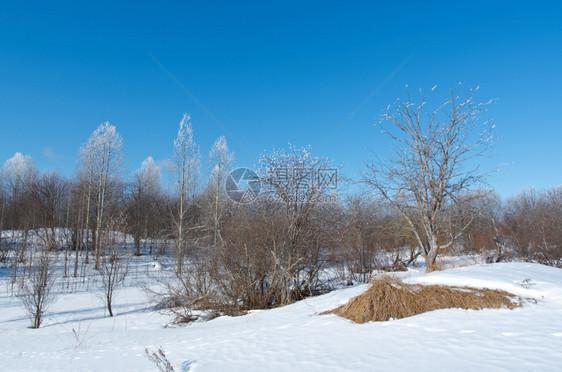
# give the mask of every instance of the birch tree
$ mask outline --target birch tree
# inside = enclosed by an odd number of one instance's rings
[[[180,122],[177,136],[174,142],[174,150],[172,160],[172,169],[175,182],[176,209],[173,214],[174,218],[173,222],[176,248],[177,270],[177,275],[181,274],[186,247],[188,231],[193,226],[188,226],[188,213],[190,205],[194,202],[199,176],[200,168],[200,160],[199,149],[193,138],[193,131],[188,114],[184,114]]]
[[[212,169],[209,179],[208,192],[209,201],[208,210],[208,214],[210,217],[210,225],[212,226],[213,244],[214,247],[223,242],[221,234],[221,222],[226,211],[226,200],[224,197],[226,179],[233,163],[234,155],[229,150],[225,137],[221,135],[214,143],[209,154],[209,158]]]
[[[456,232],[447,231],[444,219],[446,208],[456,205],[460,202],[459,196],[484,181],[486,173],[479,169],[476,159],[486,155],[493,141],[492,132],[493,126],[487,121],[481,119],[481,115],[492,101],[479,103],[476,98],[477,90],[459,88],[451,90],[449,97],[435,109],[429,112],[426,106],[428,99],[421,91],[419,102],[414,102],[408,94],[406,101],[397,100],[382,116],[383,132],[394,143],[394,150],[390,158],[386,161],[377,160],[370,163],[362,180],[398,210],[415,236],[419,248],[424,257],[428,271],[433,270],[439,251],[451,246],[471,222],[471,219],[463,226],[459,226]],[[473,197],[479,197],[479,193],[473,193]]]
[[[142,162],[140,169],[133,174],[133,181],[129,211],[130,218],[129,221],[129,226],[135,242],[135,255],[140,255],[140,247],[141,239],[147,237],[149,233],[148,231],[151,218],[155,218],[156,203],[161,192],[161,167],[155,164],[154,159],[150,156]]]
[[[77,195],[79,210],[77,218],[78,224],[76,242],[77,240],[75,267],[75,276],[77,275],[78,263],[78,252],[85,248],[84,264],[89,264],[89,258],[91,235],[92,228],[91,227],[92,198],[94,187],[94,179],[95,169],[94,164],[95,152],[92,147],[93,143],[88,142],[80,148],[78,166],[76,173],[77,182],[75,190]]]
[[[95,209],[95,217],[93,239],[95,259],[95,268],[99,271],[101,250],[100,243],[100,236],[103,226],[106,203],[109,188],[120,180],[122,159],[122,139],[116,130],[117,129],[108,122],[104,122],[92,134],[80,150],[81,164],[84,167],[83,172],[87,179],[88,189],[87,194],[89,198],[93,196]],[[90,203],[88,200],[87,223],[89,218]]]
[[[17,199],[18,195],[23,191],[25,187],[35,180],[38,176],[38,171],[30,155],[24,155],[20,152],[16,152],[13,157],[5,161],[3,168],[3,175],[9,191],[13,199]]]

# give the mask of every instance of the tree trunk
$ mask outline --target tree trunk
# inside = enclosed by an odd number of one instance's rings
[[[135,256],[139,256],[141,255],[140,248],[141,238],[139,236],[135,236],[134,238],[135,248]]]
[[[111,300],[111,296],[109,294],[106,296],[107,300],[107,307],[110,317],[113,317],[114,315],[112,309]]]
[[[425,258],[426,268],[426,272],[430,272],[435,270],[435,265],[438,252],[438,246],[439,245],[436,244],[432,245],[429,251],[426,255]]]

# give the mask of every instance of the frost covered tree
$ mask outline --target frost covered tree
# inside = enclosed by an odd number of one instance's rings
[[[226,199],[224,198],[226,178],[231,170],[234,156],[229,150],[225,137],[221,135],[214,143],[210,151],[209,156],[211,167],[211,173],[209,178],[208,191],[208,195],[209,202],[207,211],[210,218],[210,225],[212,226],[213,244],[215,247],[223,241],[221,234],[221,222],[226,211],[227,203]]]
[[[13,199],[17,198],[18,194],[22,192],[24,188],[36,179],[38,175],[37,169],[31,157],[31,156],[16,152],[13,157],[5,161],[3,168],[3,177],[10,193]]]
[[[176,210],[172,212],[173,218],[174,234],[176,241],[177,274],[181,274],[188,236],[188,232],[194,226],[189,226],[188,221],[188,213],[194,201],[199,179],[200,167],[200,159],[199,148],[193,138],[193,131],[188,114],[184,114],[180,122],[177,136],[174,142],[174,148],[172,160],[172,173],[174,178],[176,203]]]
[[[283,265],[291,277],[288,287],[292,287],[294,297],[302,297],[314,285],[313,281],[317,279],[322,260],[320,256],[321,252],[322,224],[326,216],[320,216],[320,207],[325,203],[335,199],[333,191],[337,186],[338,170],[332,167],[332,163],[329,159],[313,156],[309,148],[300,148],[290,145],[288,151],[277,150],[270,154],[261,154],[259,176],[263,189],[261,198],[274,206],[279,210],[285,223],[286,234],[283,244]]]
[[[383,132],[391,139],[395,146],[391,157],[386,161],[377,160],[370,163],[363,177],[363,181],[396,208],[406,221],[425,259],[428,271],[433,270],[439,250],[450,247],[472,221],[470,220],[455,231],[447,231],[445,217],[447,208],[457,205],[461,201],[458,197],[483,181],[486,173],[479,169],[476,159],[486,154],[492,144],[492,127],[489,122],[481,119],[481,115],[492,101],[481,103],[476,100],[477,89],[464,89],[460,86],[450,91],[450,96],[434,109],[429,111],[427,107],[428,99],[420,90],[419,102],[414,102],[408,94],[406,101],[397,100],[382,116]],[[472,193],[473,197],[480,197],[479,193]]]
[[[133,174],[133,183],[130,197],[129,214],[129,227],[135,242],[135,254],[140,256],[140,247],[141,239],[147,237],[149,233],[150,220],[155,218],[156,209],[159,197],[161,193],[161,169],[150,156],[142,162],[140,169]]]
[[[313,156],[309,148],[300,148],[290,145],[288,151],[277,150],[270,154],[262,154],[260,158],[261,167],[259,173],[260,180],[264,188],[264,194],[274,201],[280,203],[283,207],[289,228],[289,237],[292,246],[297,246],[305,222],[309,217],[315,206],[322,202],[321,198],[337,186],[337,170],[333,168],[329,159]]]
[[[34,226],[36,222],[35,219],[36,209],[34,208],[33,201],[30,195],[31,186],[35,183],[38,177],[38,172],[31,157],[17,152],[14,156],[6,161],[3,166],[3,177],[5,186],[7,191],[5,205],[6,210],[4,223],[11,229],[21,230],[23,235],[21,242],[20,259],[24,260],[28,239],[28,233]],[[14,274],[17,264],[17,259],[14,262]]]
[[[119,183],[121,176],[121,167],[123,158],[122,151],[122,139],[115,127],[108,122],[104,122],[91,135],[86,143],[81,147],[80,152],[79,174],[83,177],[86,184],[87,209],[86,216],[86,228],[89,229],[90,206],[90,199],[92,199],[95,213],[94,217],[93,232],[93,240],[95,259],[95,269],[99,270],[101,250],[100,243],[100,234],[103,228],[104,214],[107,204],[107,198],[110,191]]]
[[[156,164],[153,158],[150,156],[142,162],[141,167],[134,175],[134,178],[139,180],[139,183],[143,185],[143,188],[146,193],[152,194],[156,194],[160,192],[161,184],[161,167]]]

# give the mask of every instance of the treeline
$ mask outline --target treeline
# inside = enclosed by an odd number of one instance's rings
[[[167,188],[162,185],[160,168],[149,156],[131,178],[124,177],[122,169],[122,140],[115,127],[107,123],[101,125],[80,149],[76,173],[69,179],[56,172],[38,173],[31,158],[18,153],[4,163],[1,174],[0,201],[1,260],[25,260],[25,251],[38,244],[46,250],[65,252],[65,275],[79,276],[85,264],[100,270],[109,254],[115,255],[115,232],[130,235],[130,255],[149,254],[174,258],[175,280],[166,282],[164,296],[169,305],[218,309],[227,312],[276,306],[327,290],[330,284],[323,276],[327,269],[339,273],[341,282],[368,281],[375,269],[402,270],[423,255],[429,270],[435,268],[437,254],[479,254],[491,261],[514,259],[531,260],[560,267],[562,254],[562,186],[540,191],[530,189],[504,201],[493,191],[471,186],[454,174],[457,163],[450,165],[452,150],[439,156],[437,142],[459,149],[454,138],[447,137],[456,130],[467,131],[466,127],[435,131],[433,141],[427,141],[427,148],[412,148],[401,172],[380,177],[381,170],[396,172],[396,167],[381,167],[373,164],[360,182],[365,186],[363,191],[343,194],[338,192],[346,182],[330,160],[313,156],[308,149],[292,147],[262,155],[254,177],[233,185],[250,194],[239,200],[226,191],[235,162],[224,137],[217,139],[207,157],[212,172],[204,178],[200,170],[202,159],[188,116],[184,115],[171,150],[170,176],[173,180]],[[389,185],[397,185],[402,178],[407,181],[393,194]],[[421,181],[431,171],[438,177]],[[259,182],[259,191],[245,185]],[[399,105],[398,109],[411,110],[412,105]],[[422,140],[411,142],[419,147]]]

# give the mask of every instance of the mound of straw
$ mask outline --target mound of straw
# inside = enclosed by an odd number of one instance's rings
[[[499,290],[433,285],[406,284],[398,279],[385,276],[372,281],[371,287],[365,293],[353,298],[347,303],[335,309],[328,311],[322,314],[335,314],[346,318],[358,323],[363,323],[371,321],[386,321],[390,319],[398,319],[412,316],[433,310],[451,308],[471,309],[478,310],[486,308],[507,308],[511,309],[521,306],[521,299],[516,299],[513,294]]]

